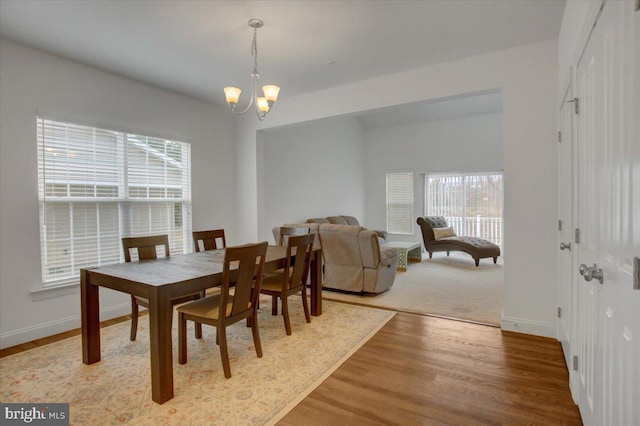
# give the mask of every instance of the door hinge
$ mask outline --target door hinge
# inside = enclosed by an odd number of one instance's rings
[[[640,0],[636,0],[635,3],[635,12],[640,11]]]
[[[579,356],[575,355],[573,357],[573,369],[574,371],[578,371],[578,366],[579,364],[578,357]]]
[[[638,257],[634,257],[633,262],[633,289],[636,290],[640,290],[640,258]]]
[[[558,230],[561,231],[562,231],[562,227],[563,225],[562,220],[558,220]]]
[[[562,143],[562,132],[560,131],[558,131],[558,142],[561,143]]]
[[[560,318],[562,317],[562,309],[563,308],[559,307],[557,309],[557,317]]]
[[[573,99],[566,101],[569,103],[574,103],[574,114],[578,115],[579,113],[579,98],[573,98]]]
[[[580,243],[580,230],[579,228],[575,228],[575,232],[574,241],[577,245],[578,244]]]

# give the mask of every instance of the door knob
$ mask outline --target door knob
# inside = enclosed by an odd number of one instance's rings
[[[587,264],[581,264],[579,267],[579,271],[580,275],[584,276],[585,274],[589,269],[590,268],[585,265]]]
[[[571,244],[570,242],[568,243],[561,242],[560,246],[560,250],[566,250],[564,249],[571,251]]]
[[[602,269],[597,267],[597,264],[594,264],[591,270],[592,274],[591,272],[592,279],[594,279],[598,280],[601,285],[603,282],[603,271]]]
[[[579,273],[584,277],[585,281],[590,282],[595,278],[597,280],[602,284],[603,282],[603,270],[594,263],[592,267],[588,267],[584,264],[581,264],[579,268]]]

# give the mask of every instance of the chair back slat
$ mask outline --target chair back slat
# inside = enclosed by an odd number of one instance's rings
[[[282,246],[286,246],[288,240],[290,236],[308,234],[311,228],[305,227],[280,227],[278,245]]]
[[[138,260],[142,261],[147,260],[152,260],[157,259],[157,246],[164,246],[166,258],[170,255],[168,235],[164,235],[137,237],[128,237],[122,238],[122,242],[125,258],[125,262],[131,262],[131,249],[137,249]]]
[[[296,254],[292,266],[294,271],[286,270],[291,268],[289,267],[285,268],[285,277],[290,277],[290,279],[286,280],[288,288],[282,290],[292,290],[304,285],[306,285],[306,281],[309,271],[315,234],[307,234],[305,235],[290,236],[287,246],[287,265],[291,265],[291,258],[294,248]]]
[[[229,316],[234,316],[251,309],[255,306],[259,294],[261,281],[268,243],[266,241],[261,243],[230,247],[226,248],[225,255],[223,275],[223,282],[221,287],[220,308],[221,316],[226,314],[227,301],[229,300],[229,290],[231,282],[231,267],[233,266],[237,274],[235,281],[235,289],[233,297],[233,305]],[[254,292],[251,288],[255,288]]]
[[[226,248],[226,241],[224,229],[214,229],[216,230],[197,231],[193,231],[192,234],[194,242],[195,249],[196,253],[201,251],[200,246],[200,241],[202,241],[202,246],[204,251],[211,250],[215,250],[221,248]]]

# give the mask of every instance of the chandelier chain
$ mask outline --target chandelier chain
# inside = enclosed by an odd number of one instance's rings
[[[257,28],[254,28],[254,33],[252,45],[251,49],[251,53],[254,58],[254,67],[253,74],[259,76],[259,73],[257,67],[258,52],[257,45]]]

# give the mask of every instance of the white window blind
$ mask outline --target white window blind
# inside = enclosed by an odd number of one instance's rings
[[[77,281],[80,269],[123,261],[121,238],[127,236],[169,234],[171,254],[183,253],[189,249],[191,195],[190,184],[190,146],[184,143],[38,118],[37,124],[42,273],[44,286]]]
[[[484,173],[462,174],[430,174],[426,176],[426,215],[444,216],[449,225],[453,227],[457,235],[473,236],[489,240],[502,247],[503,241],[503,172],[488,172]]]
[[[387,231],[391,233],[406,234],[413,234],[413,228],[414,214],[413,209],[414,203],[413,180],[413,172],[402,172],[400,173],[387,173]]]

